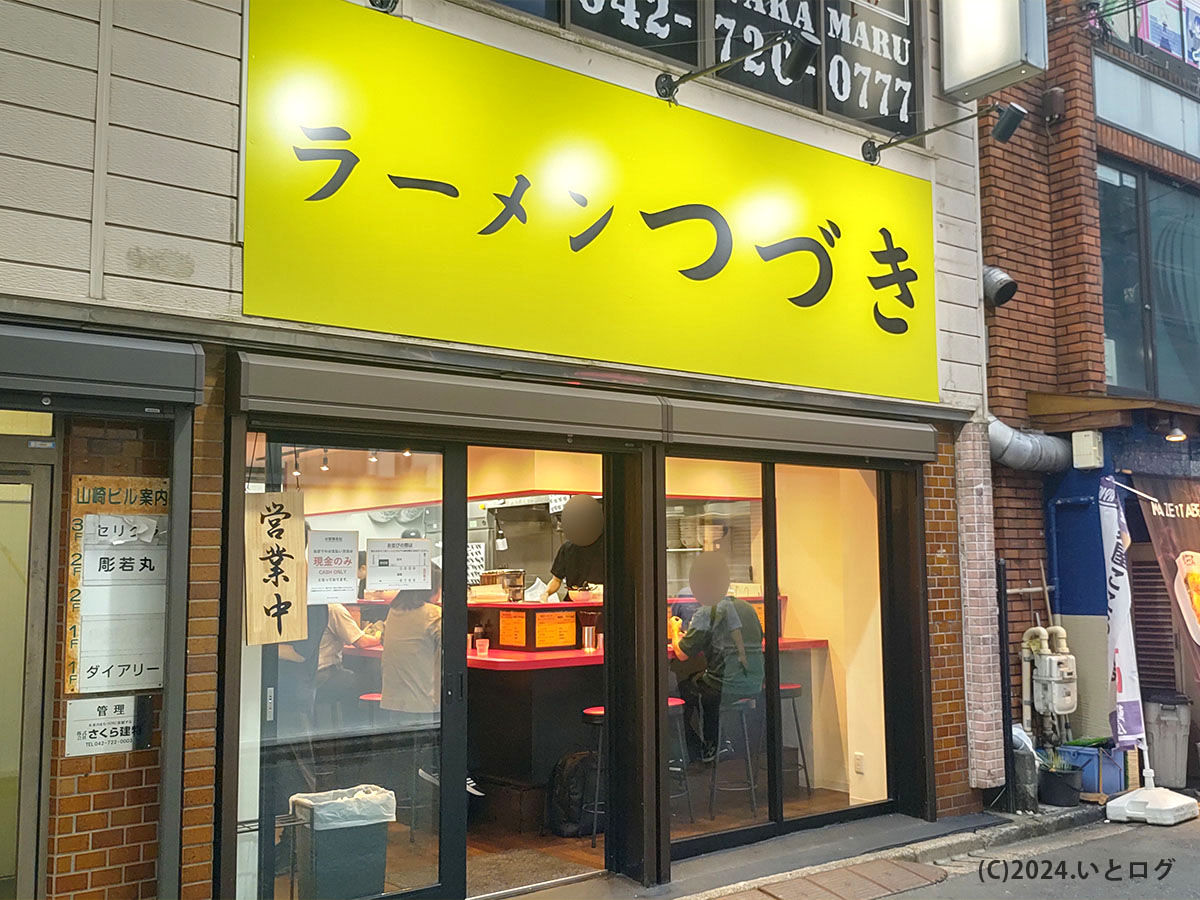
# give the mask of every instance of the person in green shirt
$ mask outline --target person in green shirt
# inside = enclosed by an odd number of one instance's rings
[[[679,692],[686,705],[685,718],[689,723],[697,716],[702,724],[698,736],[702,761],[711,761],[719,751],[717,740],[720,707],[748,697],[757,697],[762,690],[764,678],[763,631],[754,608],[744,600],[728,596],[730,574],[726,558],[720,553],[703,553],[694,560],[689,576],[692,593],[700,605],[684,633],[679,616],[670,619],[670,635],[676,658],[683,660],[702,652],[706,662],[705,669],[679,681]]]

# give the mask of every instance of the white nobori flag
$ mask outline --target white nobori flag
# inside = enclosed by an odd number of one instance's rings
[[[1116,744],[1119,749],[1145,748],[1145,732],[1132,619],[1132,599],[1126,552],[1131,542],[1121,501],[1117,494],[1115,478],[1108,476],[1101,479],[1099,494],[1099,507],[1106,575],[1108,614],[1108,662],[1110,678],[1111,727]]]

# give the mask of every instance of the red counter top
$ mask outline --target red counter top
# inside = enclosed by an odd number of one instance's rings
[[[468,651],[467,668],[501,671],[526,671],[600,665],[605,661],[603,651],[588,652],[578,649],[542,651],[501,650],[489,648],[488,656],[479,656],[473,651]]]
[[[468,668],[505,671],[524,671],[601,665],[605,659],[602,651],[588,653],[580,649],[541,651],[533,652],[490,648],[487,656],[481,657],[472,650],[467,653]],[[344,649],[344,656],[381,659],[383,647],[361,648],[348,645]]]
[[[560,610],[583,609],[603,609],[603,601],[526,602],[496,601],[468,601],[468,609],[496,609],[527,612],[542,612]]]
[[[779,648],[781,652],[828,649],[828,639],[813,639],[794,637],[782,637],[779,641]],[[675,660],[675,655],[673,645],[668,644],[668,657]]]
[[[486,658],[479,656],[472,650],[468,651],[467,660],[468,668],[504,671],[523,671],[599,665],[604,661],[603,651],[589,652],[577,649],[529,652],[516,650],[503,650],[491,648]],[[827,639],[811,639],[791,637],[780,638],[779,648],[781,652],[823,649],[828,647]],[[363,648],[347,645],[344,649],[344,655],[349,656],[378,659],[382,657],[382,647]],[[668,646],[668,655],[674,659],[674,649]]]
[[[781,637],[779,641],[779,647],[780,651],[791,651],[824,649],[828,648],[828,639],[814,639],[794,637]]]

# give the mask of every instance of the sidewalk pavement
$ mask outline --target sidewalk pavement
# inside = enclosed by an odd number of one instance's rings
[[[900,847],[722,887],[691,895],[680,900],[852,900],[873,900],[916,888],[927,887],[946,879],[946,871],[928,863],[948,860],[974,851],[1001,846],[1101,821],[1105,818],[1102,806],[1085,805],[1073,808],[1044,807],[1044,812],[1031,815],[1004,815],[1006,824],[919,842]]]

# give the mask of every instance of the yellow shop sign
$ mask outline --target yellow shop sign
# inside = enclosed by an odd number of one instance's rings
[[[245,314],[618,363],[928,401],[938,400],[931,186],[927,181],[899,174],[339,0],[253,0],[250,13],[245,211],[244,304]]]

